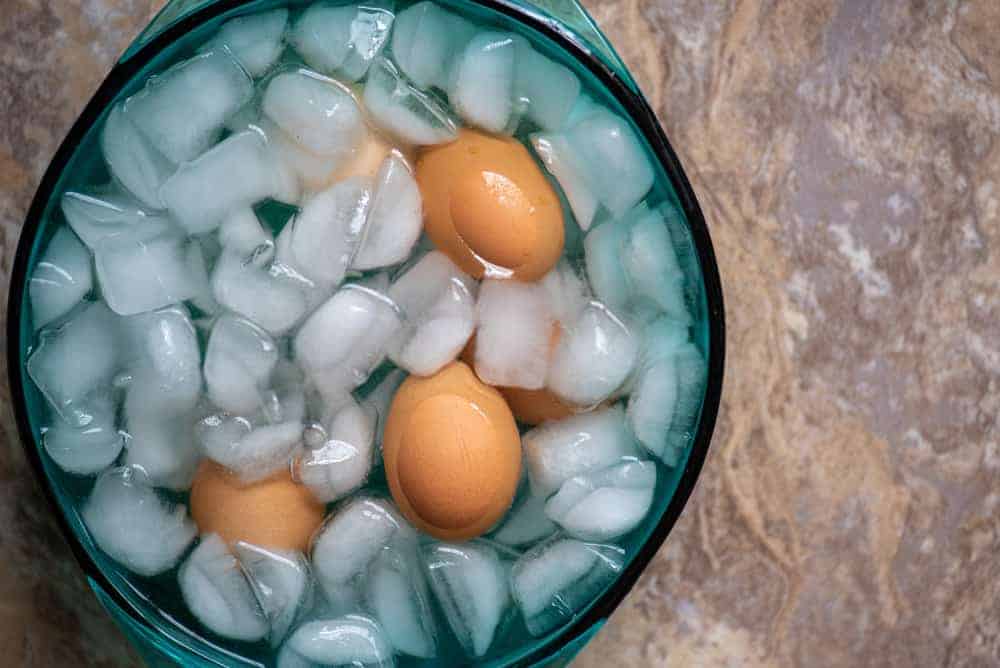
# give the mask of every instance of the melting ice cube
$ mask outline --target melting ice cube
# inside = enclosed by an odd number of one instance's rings
[[[412,173],[404,161],[397,155],[392,154],[383,161],[375,178],[374,194],[365,229],[363,240],[352,262],[352,267],[359,270],[368,270],[400,263],[408,257],[421,232],[422,224],[422,203],[419,189]]]
[[[277,660],[278,668],[311,668],[321,666],[352,666],[362,668],[390,668],[394,665],[392,648],[382,628],[372,619],[363,615],[350,614],[340,617],[310,621],[297,628],[282,647]]]
[[[313,288],[309,281],[299,280],[281,272],[275,272],[256,265],[233,252],[225,251],[219,259],[211,277],[212,293],[220,304],[257,324],[272,334],[279,335],[289,331],[305,314],[309,306],[308,292]]]
[[[302,422],[292,421],[275,424],[254,424],[245,418],[214,415],[203,419],[198,426],[198,437],[207,456],[237,474],[243,482],[250,483],[264,479],[281,470],[286,469],[301,445],[303,428]]]
[[[364,89],[363,98],[366,108],[379,127],[407,143],[417,145],[430,145],[443,143],[454,140],[457,136],[457,125],[447,108],[433,96],[417,88],[406,79],[388,59],[379,59],[372,66]]]
[[[92,290],[93,280],[90,253],[69,229],[61,226],[53,235],[30,277],[28,287],[34,326],[36,330],[66,314]]]
[[[293,28],[290,39],[294,47],[309,66],[329,75],[338,73],[354,81],[361,79],[367,71],[373,59],[377,57],[388,40],[394,17],[391,8],[391,2],[387,8],[382,2],[360,5],[334,6],[322,3],[314,3],[303,13]]]
[[[478,326],[475,362],[476,372],[483,381],[491,385],[520,387],[528,389],[539,389],[544,386],[548,365],[554,323],[551,306],[545,288],[540,285],[498,280],[485,280],[480,287],[477,322]]]
[[[146,206],[156,209],[164,208],[159,192],[162,185],[176,169],[176,165],[163,156],[140,131],[124,111],[124,104],[117,104],[110,112],[102,130],[101,139],[101,150],[110,172],[119,183]]]
[[[81,475],[89,475],[100,472],[110,466],[117,458],[123,447],[123,438],[115,423],[115,407],[111,396],[101,395],[90,401],[90,419],[86,425],[69,424],[57,415],[53,416],[52,424],[44,430],[42,442],[46,452],[60,468],[70,473]]]
[[[583,540],[602,541],[612,540],[633,530],[648,513],[652,503],[656,479],[656,467],[650,462],[636,462],[632,461],[617,465],[601,471],[572,478],[563,483],[559,490],[545,505],[545,514],[559,524],[569,535]]]
[[[349,399],[346,404],[333,415],[325,426],[325,440],[319,445],[306,451],[297,462],[294,470],[297,480],[308,487],[319,500],[326,503],[339,499],[358,489],[365,481],[372,467],[376,418],[375,413]]]
[[[422,1],[410,6],[397,16],[392,36],[392,55],[403,71],[418,87],[426,89],[435,86],[442,89],[447,88],[452,62],[476,31],[469,22],[429,1]]]
[[[516,68],[514,78],[513,93],[517,104],[525,106],[525,116],[545,131],[556,131],[564,126],[580,91],[580,83],[577,77],[567,68],[555,62],[534,50],[525,39],[516,36]]]
[[[422,571],[417,563],[415,550],[402,551],[386,547],[378,554],[370,568],[366,590],[366,598],[368,606],[385,631],[390,642],[399,653],[425,658],[433,658],[436,652],[436,631],[433,614],[430,608],[426,583]]]
[[[258,78],[266,74],[277,61],[284,46],[283,39],[288,17],[288,10],[283,8],[234,18],[228,21],[222,26],[216,36],[207,42],[203,50],[213,50],[222,47],[227,48],[250,75]]]
[[[139,203],[117,186],[83,192],[66,192],[62,199],[62,210],[69,225],[81,240],[92,250],[105,238],[127,231],[135,225],[143,223],[151,218]]]
[[[269,81],[263,98],[262,111],[283,131],[309,152],[319,155],[350,154],[356,150],[365,136],[366,130],[362,113],[349,89],[333,79],[303,69],[279,74]]]
[[[272,647],[276,647],[287,635],[292,625],[300,614],[310,607],[313,596],[313,586],[309,564],[305,556],[299,551],[267,549],[241,541],[234,546],[234,550],[270,626],[268,637]]]
[[[513,90],[516,48],[513,36],[507,33],[483,32],[472,38],[455,64],[455,73],[449,92],[449,99],[460,116],[469,123],[495,133],[506,131],[510,122],[513,105]]]
[[[224,411],[244,415],[251,415],[262,406],[261,394],[269,385],[271,375],[278,361],[279,352],[275,341],[266,331],[246,319],[227,314],[217,319],[211,333],[205,355],[204,372],[209,398]]]

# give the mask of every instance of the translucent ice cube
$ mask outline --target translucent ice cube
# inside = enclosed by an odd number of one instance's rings
[[[571,539],[561,539],[542,544],[522,556],[514,565],[511,575],[513,596],[521,610],[530,634],[538,636],[570,620],[616,578],[623,568],[624,551],[614,546],[589,544]]]
[[[397,390],[407,377],[407,373],[400,369],[394,369],[385,375],[375,388],[363,399],[362,405],[374,410],[377,416],[376,444],[380,447],[382,442],[385,425],[391,404]]]
[[[617,406],[577,415],[557,421],[544,423],[525,434],[522,440],[533,492],[544,497],[555,491],[569,478],[600,470],[616,464],[625,459],[637,457],[638,451],[632,437],[626,429],[623,410]]]
[[[56,412],[71,425],[83,426],[89,423],[91,416],[88,400],[94,392],[108,387],[119,363],[118,336],[119,319],[101,302],[93,302],[82,305],[59,328],[42,330],[38,343],[27,361],[28,374]]]
[[[476,372],[483,381],[492,385],[522,387],[528,389],[539,389],[544,386],[548,365],[554,320],[546,289],[539,284],[530,284],[511,281],[485,280],[481,285],[477,310],[478,327],[475,360]]]
[[[455,73],[449,92],[449,100],[460,116],[467,122],[492,132],[504,132],[510,123],[513,104],[513,93],[516,47],[513,36],[507,33],[483,32],[472,38],[455,64]]]
[[[35,267],[29,280],[29,293],[33,323],[36,330],[66,314],[91,291],[93,283],[90,253],[69,229],[60,226],[53,236]]]
[[[624,268],[631,282],[636,298],[649,300],[661,311],[679,320],[690,321],[690,315],[685,302],[684,289],[684,275],[679,265],[670,234],[658,210],[649,210],[642,206],[632,209],[629,233],[623,256]]]
[[[432,145],[454,140],[457,136],[457,125],[446,107],[433,96],[417,88],[406,79],[388,59],[379,59],[372,66],[364,89],[363,98],[366,107],[377,126],[407,143],[417,145]]]
[[[387,297],[370,289],[349,284],[340,290],[317,310],[301,327],[293,342],[296,361],[326,400],[333,403],[341,401],[345,393],[361,385],[384,358],[389,342],[400,326],[400,319],[395,306]]]
[[[224,411],[244,415],[251,415],[261,407],[261,392],[268,387],[271,375],[278,360],[279,352],[275,341],[266,331],[246,319],[227,314],[217,319],[211,333],[205,355],[204,372],[209,398]]]
[[[278,9],[230,19],[224,24],[214,38],[209,41],[204,48],[210,50],[222,47],[227,48],[250,75],[258,78],[266,74],[277,61],[284,47],[283,39],[288,17],[288,9]]]
[[[196,534],[196,528],[188,518],[184,505],[172,505],[160,498],[140,469],[124,467],[109,470],[100,476],[81,510],[81,516],[94,542],[114,560],[142,576],[152,576],[166,571],[173,567]]]
[[[623,261],[628,243],[628,227],[615,220],[598,226],[588,232],[584,240],[586,268],[589,281],[594,294],[606,305],[613,310],[618,311],[625,309],[632,296],[631,289]]]
[[[276,275],[265,268],[258,266],[231,252],[224,252],[217,263],[211,278],[213,294],[220,304],[252,321],[274,335],[283,334],[293,327],[306,313],[309,303],[306,292],[311,286],[283,275]]]
[[[110,395],[100,395],[90,402],[90,419],[86,425],[69,424],[57,415],[54,415],[51,425],[44,430],[42,442],[46,452],[59,467],[68,472],[79,475],[89,475],[97,473],[110,466],[117,458],[123,447],[123,437],[116,427],[115,406]]]
[[[363,240],[352,262],[353,269],[368,270],[397,264],[406,259],[420,235],[422,227],[422,203],[420,193],[412,173],[400,156],[392,154],[383,161],[375,178],[374,195],[369,213]]]
[[[523,472],[523,478],[514,502],[498,529],[491,535],[492,539],[502,544],[515,547],[531,544],[549,536],[556,531],[557,527],[546,515],[544,511],[546,500],[544,496],[533,493],[528,482],[526,467]]]
[[[593,222],[598,205],[597,197],[591,190],[584,173],[574,161],[572,149],[564,136],[557,134],[540,134],[532,134],[530,139],[535,152],[547,169],[558,182],[569,203],[578,226],[584,231],[588,230]]]
[[[424,548],[423,553],[433,592],[444,612],[450,626],[468,654],[475,657],[482,657],[491,645],[498,626],[510,602],[506,569],[495,549],[484,543],[451,544],[435,543]]]
[[[165,157],[138,129],[124,110],[124,104],[117,104],[110,112],[101,133],[101,150],[110,171],[117,181],[145,205],[157,209],[164,208],[159,193],[160,188],[177,167]]]
[[[580,314],[588,305],[590,301],[589,292],[585,281],[567,260],[562,259],[557,266],[542,278],[540,282],[547,292],[555,320],[564,326],[569,327],[576,321]]]
[[[447,87],[452,62],[475,32],[475,28],[464,19],[443,9],[434,3],[426,0],[410,6],[397,16],[392,37],[392,51],[395,61],[407,76],[418,86],[425,89],[435,86],[442,89]]]
[[[251,99],[253,92],[252,81],[246,72],[225,49],[202,54],[177,64],[161,74],[150,78],[144,89],[126,101],[124,111],[129,119],[160,153],[174,164],[192,160],[201,154],[217,140],[225,122]]]
[[[612,540],[633,530],[648,513],[652,503],[656,480],[656,466],[650,462],[627,462],[598,472],[572,478],[563,483],[558,492],[545,505],[545,514],[561,526],[570,536],[584,540],[601,541]]]
[[[195,440],[193,431],[195,418],[192,414],[167,412],[153,408],[155,402],[145,403],[148,390],[132,391],[126,396],[124,426],[127,434],[124,464],[141,468],[148,476],[151,484],[180,492],[190,488],[202,453]]]
[[[376,418],[375,413],[350,400],[331,417],[325,427],[325,440],[319,445],[304,452],[297,462],[294,470],[297,480],[308,487],[319,500],[326,503],[339,499],[357,490],[365,481],[372,467]]]
[[[288,550],[267,549],[241,541],[235,544],[234,551],[240,562],[256,597],[270,626],[268,637],[272,647],[276,647],[287,635],[298,616],[311,606],[313,595],[313,586],[308,560],[301,552]]]
[[[189,609],[202,624],[214,633],[227,638],[251,642],[262,639],[268,632],[268,623],[240,566],[239,562],[217,534],[209,534],[202,537],[198,545],[187,558],[178,571],[178,583],[183,597]]]
[[[552,358],[548,376],[548,386],[555,394],[571,404],[582,406],[593,406],[612,395],[623,383],[634,367],[638,351],[638,343],[632,333],[609,309],[599,302],[591,302],[580,314],[575,323],[563,327],[563,332]]]
[[[366,133],[363,116],[349,89],[338,82],[308,70],[301,69],[282,73],[271,79],[264,94],[262,105],[263,112],[287,134],[305,149],[317,155],[350,154],[358,148]]]
[[[389,296],[401,310],[404,316],[403,327],[393,340],[390,349],[390,358],[398,365],[415,375],[432,375],[457,357],[469,339],[475,326],[475,283],[445,255],[433,250],[397,279],[389,289]]]
[[[676,465],[679,461],[680,455],[693,441],[702,404],[707,380],[707,363],[698,348],[692,343],[685,343],[678,351],[674,362],[677,376],[677,397],[675,402],[665,449],[660,457],[669,465]]]
[[[227,138],[192,162],[185,164],[166,182],[161,190],[161,197],[168,210],[185,229],[196,234],[213,230],[228,216],[240,208],[246,207],[280,193],[283,187],[276,167],[271,159],[266,140],[260,131],[248,130]]]
[[[340,617],[310,621],[298,627],[284,644],[279,655],[277,663],[278,668],[316,668],[326,666],[368,668],[391,668],[394,664],[392,647],[380,626],[373,620],[366,616],[351,614]]]
[[[308,150],[298,143],[268,118],[263,117],[256,126],[267,136],[270,158],[276,170],[282,178],[290,178],[294,187],[298,192],[292,200],[283,195],[275,198],[287,202],[295,202],[301,199],[303,190],[306,194],[320,191],[328,187],[336,180],[337,172],[351,156],[351,152],[343,152],[326,155],[319,155]]]
[[[245,259],[256,255],[256,259],[261,259],[269,253],[273,258],[274,244],[274,238],[270,231],[263,227],[251,207],[243,207],[235,211],[225,219],[219,230],[219,241],[222,246],[231,252]]]
[[[570,70],[534,50],[524,38],[516,38],[517,50],[513,92],[516,103],[525,107],[525,115],[544,131],[556,131],[564,126],[580,91],[580,82]]]
[[[436,632],[433,613],[430,608],[426,583],[422,572],[416,561],[415,550],[401,551],[387,547],[378,554],[370,568],[366,590],[366,598],[368,607],[384,629],[390,642],[397,652],[423,658],[433,658],[436,653]]]
[[[391,2],[377,2],[358,5],[336,6],[325,3],[314,3],[304,12],[295,25],[291,35],[291,43],[309,66],[326,74],[340,74],[351,80],[357,81],[365,75],[373,59],[377,57],[388,40],[393,21]]]
[[[197,432],[206,455],[238,475],[243,482],[250,483],[264,479],[281,470],[286,470],[301,446],[303,426],[300,422],[293,421],[276,424],[253,424],[245,418],[214,415],[206,418],[199,423]]]
[[[90,249],[94,249],[102,239],[128,230],[133,226],[157,218],[147,214],[139,203],[117,186],[85,192],[66,192],[62,199],[62,210],[69,225],[77,235]]]

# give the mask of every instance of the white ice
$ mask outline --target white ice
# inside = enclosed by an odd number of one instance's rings
[[[375,411],[377,418],[377,426],[375,442],[380,447],[383,440],[383,433],[391,404],[397,390],[407,377],[407,373],[400,369],[394,369],[385,375],[375,388],[362,400],[361,404]]]
[[[403,327],[391,342],[389,354],[394,363],[415,375],[427,376],[435,373],[458,356],[466,344],[475,327],[476,316],[475,301],[475,282],[465,274],[445,255],[438,251],[431,251],[392,283],[388,295],[400,309],[403,316]]]
[[[370,69],[363,93],[363,101],[368,112],[379,127],[406,143],[416,145],[434,145],[454,140],[457,136],[457,125],[446,106],[433,96],[415,87],[400,73],[392,62],[384,58],[376,61]]]
[[[546,290],[542,285],[486,279],[481,285],[477,307],[477,340],[475,358],[476,372],[483,381],[492,385],[521,387],[528,389],[539,389],[544,386],[548,368],[554,319]]]
[[[263,113],[298,144],[311,153],[323,156],[354,153],[360,145],[366,133],[363,116],[349,88],[338,82],[311,71],[301,69],[279,74],[269,81],[263,97],[262,106]]]
[[[656,481],[656,468],[654,463],[631,461],[597,472],[572,478],[563,483],[558,492],[548,500],[545,506],[545,514],[564,529],[568,535],[578,539],[594,541],[610,541],[633,530],[648,513],[651,508]]]
[[[277,647],[286,636],[297,618],[311,605],[313,594],[312,578],[308,560],[301,552],[289,550],[267,549],[241,541],[236,543],[233,549],[240,562],[256,598],[270,626],[268,637],[271,647]]]
[[[401,325],[395,305],[384,295],[364,287],[349,285],[342,288],[310,316],[299,330],[294,340],[295,359],[312,383],[328,402],[337,403],[342,400],[345,393],[361,385],[384,358],[389,342]]]
[[[658,454],[667,466],[674,466],[678,464],[682,453],[693,441],[704,395],[707,378],[707,363],[699,350],[694,344],[689,342],[679,347],[674,361],[677,383],[676,400],[664,449]]]
[[[262,639],[269,631],[268,622],[255,597],[253,591],[236,558],[229,550],[225,542],[216,534],[202,535],[200,542],[181,566],[178,572],[178,582],[181,593],[189,609],[201,623],[211,631],[223,637],[241,641],[252,642]]]
[[[388,41],[393,22],[391,4],[387,7],[380,2],[361,5],[355,4],[336,6],[324,3],[314,3],[301,16],[291,32],[290,40],[295,49],[309,66],[327,75],[339,74],[353,81],[360,80]]]
[[[542,424],[524,435],[522,441],[533,492],[541,496],[546,496],[557,490],[563,483],[570,478],[606,468],[638,454],[635,442],[626,429],[624,412],[620,407],[614,406]]]
[[[212,329],[205,354],[204,373],[209,398],[222,410],[241,415],[251,415],[261,408],[261,394],[269,385],[271,375],[278,361],[279,353],[275,340],[264,330],[250,321],[230,314],[224,314],[217,319]]]
[[[614,546],[589,544],[571,539],[561,539],[539,545],[521,557],[514,565],[511,575],[511,583],[514,598],[520,608],[530,634],[539,636],[569,621],[614,580],[623,568],[624,551]]]
[[[91,416],[88,401],[96,390],[106,390],[118,366],[119,358],[118,334],[119,319],[101,302],[92,302],[79,307],[59,328],[43,330],[38,341],[27,362],[28,374],[56,412],[71,425],[86,426]]]
[[[684,289],[684,275],[679,265],[677,256],[670,233],[659,210],[649,210],[641,205],[636,207],[628,214],[631,219],[628,238],[622,258],[625,271],[629,278],[636,298],[650,301],[661,311],[678,320],[690,322],[689,310],[685,302]]]
[[[513,90],[514,98],[517,104],[525,107],[524,115],[545,131],[557,131],[564,126],[580,91],[580,81],[570,70],[536,51],[522,38],[516,38],[517,51]]]
[[[110,172],[119,183],[146,206],[156,209],[164,208],[159,193],[162,185],[176,169],[176,165],[169,161],[138,129],[124,110],[124,104],[120,103],[113,108],[109,114],[101,133],[101,150]]]
[[[390,668],[394,665],[393,650],[382,628],[372,619],[363,615],[350,614],[340,617],[310,621],[298,627],[284,644],[279,654],[277,662],[278,668],[315,668],[327,666],[366,668]]]
[[[536,153],[548,171],[555,177],[568,201],[574,217],[580,229],[586,231],[591,227],[598,207],[598,201],[586,180],[583,172],[573,159],[573,153],[566,138],[559,134],[538,133],[531,135],[530,140]]]
[[[271,161],[282,180],[288,180],[289,184],[284,186],[289,192],[274,199],[292,203],[297,202],[303,197],[303,193],[314,193],[327,187],[336,180],[337,173],[351,157],[351,152],[334,153],[329,155],[319,155],[308,150],[298,143],[268,118],[264,117],[255,126],[268,137],[268,149]]]
[[[228,137],[192,162],[184,164],[163,186],[160,193],[166,207],[174,217],[188,232],[196,234],[212,231],[234,212],[270,197],[279,197],[288,187],[271,157],[265,137],[257,130],[249,130]]]
[[[483,32],[473,37],[455,63],[455,70],[449,92],[449,100],[457,112],[466,122],[494,133],[504,132],[510,123],[513,106],[513,94],[516,48],[513,36],[507,33]]]
[[[273,258],[274,246],[274,238],[270,231],[264,228],[251,207],[247,206],[236,210],[226,218],[220,226],[218,239],[223,248],[245,259],[253,257],[263,260]]]
[[[609,309],[599,302],[591,302],[580,314],[574,323],[564,325],[561,338],[551,360],[548,377],[548,387],[558,396],[570,404],[581,406],[593,406],[612,395],[624,382],[634,367],[639,347],[635,336]]]
[[[400,156],[392,153],[383,161],[375,178],[374,191],[363,239],[352,263],[353,268],[363,271],[398,264],[408,257],[421,232],[422,226],[422,202],[419,189],[410,169]]]
[[[65,315],[89,293],[93,286],[93,273],[90,253],[69,228],[59,227],[48,243],[31,275],[28,288],[31,307],[33,325],[36,330]]]
[[[274,424],[253,424],[245,418],[220,415],[213,415],[202,420],[197,427],[197,434],[206,456],[237,474],[244,483],[251,483],[264,479],[281,470],[286,470],[300,448],[303,429],[301,422],[291,421]]]
[[[556,531],[557,527],[544,513],[546,498],[533,492],[527,479],[526,467],[523,472],[523,478],[513,504],[497,530],[491,535],[492,539],[502,544],[514,547],[519,547],[534,543],[549,536]]]
[[[143,210],[142,205],[116,185],[111,187],[83,192],[66,192],[62,199],[62,210],[69,225],[86,246],[93,250],[104,238],[130,230],[132,226],[156,219]]]
[[[610,221],[595,227],[588,232],[584,240],[586,270],[590,285],[596,297],[613,310],[620,311],[627,307],[632,297],[631,288],[623,260],[628,244],[628,226],[618,221]]]
[[[227,21],[203,49],[228,48],[236,59],[251,76],[258,78],[266,74],[277,61],[284,47],[284,35],[288,17],[288,10],[284,8],[237,17]]]
[[[365,481],[372,467],[376,419],[374,411],[349,399],[346,404],[335,413],[324,426],[325,438],[317,447],[307,449],[298,460],[294,469],[296,480],[307,486],[316,498],[325,503],[337,500],[357,490]]]
[[[580,276],[570,263],[564,258],[547,274],[540,281],[548,296],[554,319],[565,328],[571,326],[590,302],[589,290],[585,280]]]
[[[247,103],[253,95],[253,83],[246,71],[226,50],[222,49],[199,55],[177,64],[161,74],[150,78],[143,90],[127,100],[124,109],[125,115],[163,156],[173,163],[181,163],[193,160],[205,151],[217,140],[226,121]]]
[[[81,510],[81,516],[94,542],[115,561],[142,576],[152,576],[165,572],[174,566],[197,533],[195,526],[187,516],[185,506],[169,504],[159,497],[141,470],[133,467],[110,469],[100,476]]]
[[[306,292],[312,287],[309,283],[276,273],[247,261],[236,253],[225,251],[218,260],[211,277],[212,294],[220,304],[255,323],[274,335],[283,334],[293,327],[306,313],[309,303]]]
[[[115,405],[110,395],[99,395],[89,402],[90,418],[85,425],[69,424],[57,415],[53,415],[52,423],[43,431],[42,443],[46,452],[59,467],[65,471],[79,475],[89,475],[97,473],[110,466],[117,458],[123,448],[123,438],[116,425],[115,412]]]
[[[386,547],[379,554],[370,567],[366,589],[366,602],[373,615],[385,631],[389,641],[397,652],[421,658],[433,658],[436,653],[436,630],[424,576],[417,561],[415,549],[402,551]]]
[[[409,78],[419,87],[425,89],[433,87],[446,89],[454,60],[475,32],[475,27],[463,18],[452,13],[429,1],[423,1],[410,6],[396,17],[391,46],[394,59]]]
[[[424,548],[423,554],[432,589],[454,633],[468,654],[474,657],[481,657],[488,651],[500,622],[510,602],[506,568],[495,549],[487,544],[478,542],[461,544],[435,543]]]

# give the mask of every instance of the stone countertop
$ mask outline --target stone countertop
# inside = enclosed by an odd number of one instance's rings
[[[728,354],[723,404],[712,451],[696,491],[672,535],[616,614],[578,660],[578,666],[985,666],[1000,663],[999,487],[1000,317],[1000,2],[865,2],[861,0],[588,0],[587,5],[621,51],[659,115],[698,193],[715,243],[727,304]],[[5,285],[22,219],[41,174],[67,129],[117,56],[163,0],[6,0],[0,8],[0,205]],[[86,588],[23,461],[9,411],[4,411],[0,480],[0,643],[4,665],[130,666],[137,660]]]

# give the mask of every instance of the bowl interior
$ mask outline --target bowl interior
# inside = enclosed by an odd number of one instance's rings
[[[33,339],[26,280],[55,229],[65,223],[59,203],[62,193],[108,182],[110,177],[99,150],[99,129],[113,104],[137,91],[148,77],[187,57],[227,19],[250,11],[305,3],[259,0],[247,2],[221,2],[200,11],[157,37],[116,70],[95,97],[51,165],[26,222],[19,247],[10,296],[10,361],[15,407],[27,450],[56,506],[89,578],[140,624],[150,625],[164,641],[212,662],[255,665],[259,660],[256,647],[222,642],[198,633],[199,627],[177,595],[173,572],[153,578],[140,578],[117,565],[93,543],[81,519],[78,508],[92,486],[94,478],[67,475],[50,460],[38,444],[45,414],[43,397],[23,372]],[[530,637],[519,618],[509,622],[520,627],[507,632],[492,665],[530,662],[553,653],[606,617],[627,591],[679,515],[705,455],[718,406],[722,364],[722,310],[717,273],[707,232],[691,191],[648,106],[595,55],[587,57],[582,47],[566,37],[566,27],[549,25],[516,6],[489,0],[457,2],[441,2],[481,23],[525,35],[539,51],[572,69],[593,97],[623,117],[630,118],[653,163],[657,175],[648,201],[670,203],[688,223],[697,253],[688,256],[684,268],[694,313],[693,340],[709,361],[709,378],[698,434],[676,467],[660,471],[653,508],[639,528],[618,542],[627,550],[627,565],[619,579],[570,624],[539,638]],[[580,232],[573,222],[567,229],[579,242]]]

